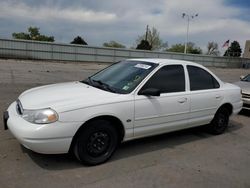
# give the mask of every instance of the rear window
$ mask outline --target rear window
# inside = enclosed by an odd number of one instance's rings
[[[220,86],[217,80],[209,73],[205,70],[199,67],[193,66],[188,65],[187,67],[190,81],[190,90],[192,91],[199,90],[212,89],[219,88]]]

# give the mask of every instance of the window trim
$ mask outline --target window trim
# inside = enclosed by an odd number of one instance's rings
[[[189,89],[187,89],[191,92],[207,91],[208,90],[216,90],[221,88],[221,81],[217,79],[219,78],[215,77],[217,76],[215,75],[209,70],[200,66],[192,65],[188,64],[184,67],[186,67],[187,74],[186,79],[187,79],[189,84],[188,83]],[[188,68],[188,66],[191,67],[199,68],[208,73],[212,78],[216,80],[219,86],[218,88],[201,89],[195,90],[191,90],[191,84]],[[214,82],[213,85],[215,84]]]
[[[164,64],[157,67],[159,68],[157,68],[148,75],[149,76],[145,78],[135,90],[135,94],[138,96],[142,96],[143,95],[138,95],[138,94],[145,84],[150,80],[152,76],[156,74],[160,69],[164,67],[169,66],[177,65],[182,66],[184,75],[184,80],[185,78],[184,85],[185,83],[184,91],[173,92],[165,93],[161,93],[161,97],[162,95],[166,95],[179,94],[184,93],[188,91],[189,82],[187,80],[187,73],[186,66],[182,64],[178,64],[180,63],[176,64]]]

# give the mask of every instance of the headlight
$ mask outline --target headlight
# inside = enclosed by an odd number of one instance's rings
[[[58,119],[58,114],[53,110],[49,108],[45,109],[33,110],[26,110],[24,109],[22,116],[25,120],[31,123],[40,124],[46,124],[56,122]]]

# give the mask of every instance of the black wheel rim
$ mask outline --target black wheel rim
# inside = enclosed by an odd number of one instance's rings
[[[103,131],[99,131],[90,135],[90,136],[87,141],[87,151],[90,156],[94,157],[98,157],[106,154],[109,148],[110,144],[110,135],[107,133]]]

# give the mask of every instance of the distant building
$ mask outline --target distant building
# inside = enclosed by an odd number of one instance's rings
[[[243,58],[250,58],[250,40],[247,40],[245,44],[245,50],[244,48]]]

